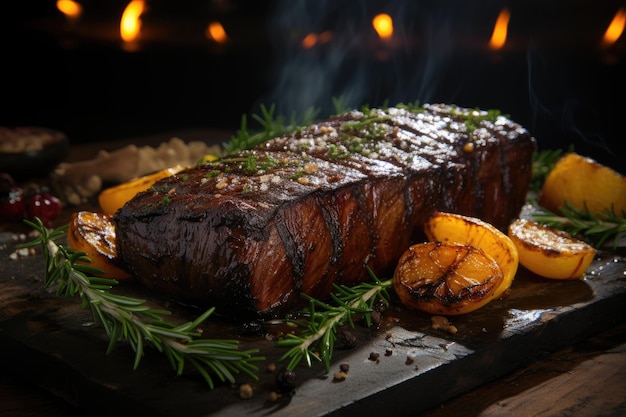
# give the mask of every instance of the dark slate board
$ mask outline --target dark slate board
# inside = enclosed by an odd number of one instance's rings
[[[356,348],[336,350],[330,372],[326,373],[321,363],[297,369],[298,384],[294,395],[270,402],[268,394],[275,389],[274,374],[266,370],[269,363],[282,364],[277,360],[283,352],[264,334],[275,335],[286,329],[281,325],[263,322],[261,334],[243,335],[248,323],[236,323],[221,317],[211,317],[204,327],[204,337],[238,337],[243,348],[257,347],[266,360],[259,363],[259,382],[242,375],[235,385],[220,384],[212,391],[192,372],[176,377],[163,356],[149,349],[137,370],[132,370],[133,354],[125,344],[119,344],[109,356],[105,356],[107,340],[101,328],[94,325],[89,311],[81,308],[77,300],[56,298],[52,289],[43,289],[43,262],[39,254],[10,261],[15,244],[11,239],[12,233],[0,231],[0,350],[3,360],[1,367],[24,376],[94,416],[108,416],[121,410],[156,416],[215,416],[219,415],[272,416],[359,416],[380,413],[413,414],[431,408],[457,395],[504,375],[561,347],[611,327],[626,319],[626,260],[618,253],[601,253],[582,281],[555,281],[539,279],[521,268],[508,296],[468,315],[450,318],[459,331],[455,336],[430,329],[430,316],[394,306],[387,310],[378,329],[355,328]],[[148,303],[173,311],[172,321],[190,321],[199,313],[191,307],[178,305],[148,293],[141,288],[125,282],[115,292],[147,299]],[[240,400],[237,384],[251,382],[255,393],[252,399]],[[342,382],[333,381],[333,375],[344,362],[349,364],[348,378]],[[369,360],[372,352],[379,353],[379,361]]]

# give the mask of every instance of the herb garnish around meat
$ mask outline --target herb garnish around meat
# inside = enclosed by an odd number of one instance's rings
[[[341,326],[348,324],[353,327],[357,317],[362,317],[368,327],[372,324],[371,314],[374,310],[376,303],[383,301],[387,306],[390,300],[388,290],[392,285],[392,280],[380,281],[368,267],[367,269],[374,282],[366,282],[350,287],[342,285],[334,285],[335,291],[330,297],[336,305],[332,305],[303,294],[309,302],[309,306],[304,313],[307,318],[306,322],[295,320],[291,322],[301,328],[301,332],[296,334],[290,333],[276,342],[277,346],[291,348],[280,357],[281,361],[288,359],[287,370],[293,370],[304,360],[310,368],[313,359],[323,362],[328,373],[330,366],[330,362],[333,352],[337,329]]]
[[[268,108],[261,104],[261,115],[253,114],[252,118],[260,124],[261,130],[257,132],[249,132],[247,116],[243,114],[240,128],[230,141],[223,145],[225,150],[228,154],[252,148],[273,138],[295,131],[300,126],[312,123],[316,118],[318,111],[314,109],[308,109],[302,117],[298,117],[294,114],[287,120],[283,115],[276,115],[276,106],[272,105]]]
[[[561,216],[547,210],[541,209],[531,215],[535,221],[542,223],[557,229],[565,231],[572,235],[579,235],[586,241],[596,248],[600,248],[606,241],[613,240],[613,250],[617,249],[618,240],[621,234],[626,233],[626,219],[623,212],[620,217],[612,207],[602,212],[593,213],[586,207],[581,209],[566,201],[565,206],[560,208],[563,215]]]
[[[47,288],[57,284],[56,295],[69,297],[80,296],[83,308],[89,306],[94,317],[104,328],[110,339],[106,353],[109,354],[118,341],[126,341],[135,352],[134,369],[138,367],[143,356],[145,346],[151,346],[165,355],[177,375],[181,375],[186,364],[190,364],[204,379],[212,390],[214,386],[213,376],[223,382],[235,383],[235,374],[244,373],[256,380],[258,367],[253,363],[265,359],[254,355],[259,351],[255,349],[243,351],[238,350],[238,341],[200,338],[199,326],[214,312],[213,308],[208,310],[193,321],[178,325],[164,320],[163,316],[169,315],[170,311],[154,309],[146,305],[144,300],[113,294],[110,290],[118,281],[93,276],[102,272],[84,263],[89,263],[89,259],[84,252],[77,252],[56,242],[66,234],[67,225],[50,231],[44,226],[40,219],[36,218],[32,221],[24,221],[40,233],[39,237],[21,247],[40,246],[46,266],[44,284]]]
[[[547,176],[554,167],[556,163],[561,157],[563,154],[563,149],[548,149],[546,150],[537,151],[533,153],[532,162],[532,176],[530,186],[530,191],[538,193],[543,185]]]
[[[308,125],[315,122],[319,114],[319,109],[309,108],[301,115],[294,113],[288,118],[283,115],[277,114],[275,104],[268,106],[262,104],[260,107],[260,114],[252,114],[251,117],[259,126],[258,130],[250,130],[248,123],[248,117],[244,114],[242,117],[240,126],[235,135],[227,142],[222,145],[227,155],[244,150],[250,149],[271,139],[297,131],[300,127]],[[334,109],[336,115],[340,114],[350,110],[351,108],[345,106],[343,97],[333,97],[332,102]],[[417,112],[424,111],[417,101],[413,103],[400,103],[395,106]],[[362,106],[361,111],[369,117],[370,108],[367,106]],[[385,102],[380,108],[387,108],[389,104]]]
[[[599,248],[608,241],[613,240],[613,250],[617,249],[618,240],[622,234],[626,233],[626,213],[616,213],[613,207],[608,207],[600,212],[591,212],[586,206],[582,209],[566,201],[565,206],[560,208],[561,214],[554,213],[541,207],[537,207],[537,210],[531,213],[531,217],[536,221],[559,230],[565,231],[572,235],[579,236],[594,247]],[[530,191],[536,194],[540,192],[547,176],[564,153],[562,149],[536,151],[533,155]],[[574,152],[574,147],[570,146],[565,152]]]
[[[483,111],[477,108],[469,111],[470,112],[460,111],[455,111],[456,107],[452,107],[452,114],[456,115],[462,119],[466,127],[468,132],[472,132],[477,129],[480,125],[482,121],[488,121],[495,122],[502,114],[500,110],[496,109],[492,109],[485,111]],[[508,117],[507,114],[503,116]]]

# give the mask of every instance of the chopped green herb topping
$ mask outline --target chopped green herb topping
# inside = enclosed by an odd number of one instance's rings
[[[330,158],[335,159],[342,159],[348,157],[350,153],[342,146],[339,146],[334,144],[330,144],[328,148],[328,154]]]
[[[158,193],[163,193],[167,194],[174,188],[168,185],[162,185],[158,186],[154,185],[149,188],[149,189],[151,192]]]
[[[376,133],[381,133],[380,126],[377,131],[377,124],[384,123],[387,119],[383,117],[370,117],[368,113],[367,119],[359,121],[352,121],[344,123],[344,128],[347,130],[353,130],[357,131],[362,130],[366,130],[368,133],[368,138],[375,137]]]
[[[296,179],[300,178],[304,176],[304,170],[301,168],[300,168],[297,170],[292,174],[287,177],[287,178],[292,179]]]
[[[456,111],[456,108],[452,108],[452,113],[462,119],[466,127],[468,132],[472,132],[478,128],[479,128],[482,121],[486,121],[495,122],[502,113],[498,110],[494,109],[488,110],[486,112],[479,109],[469,110],[468,112],[460,111]]]
[[[210,170],[212,171],[208,171],[205,175],[205,178],[209,179],[212,178],[217,177],[222,172],[219,170]]]
[[[249,172],[253,173],[257,172],[257,160],[255,156],[251,154],[246,158],[245,165],[245,170]]]
[[[263,160],[258,162],[258,164],[261,169],[266,171],[275,167],[279,165],[280,162],[274,158],[267,154]]]
[[[424,110],[424,106],[420,105],[419,101],[416,101],[412,103],[400,103],[395,106],[398,108],[403,109],[409,111],[413,113],[422,113]]]

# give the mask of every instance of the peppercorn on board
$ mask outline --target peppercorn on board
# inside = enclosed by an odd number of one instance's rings
[[[110,355],[105,354],[108,340],[102,328],[94,324],[89,310],[81,308],[77,299],[57,298],[53,289],[43,289],[43,262],[39,253],[10,260],[18,242],[13,237],[26,229],[0,231],[0,349],[5,359],[1,367],[27,378],[93,415],[109,415],[120,410],[158,416],[244,415],[258,416],[270,414],[278,416],[357,415],[380,412],[406,414],[427,410],[461,393],[481,385],[535,360],[556,349],[611,327],[626,318],[626,281],[623,276],[626,262],[621,253],[600,252],[583,280],[559,282],[542,279],[520,269],[508,295],[470,314],[449,318],[457,330],[456,334],[432,329],[430,315],[393,306],[385,311],[377,328],[368,330],[359,324],[346,334],[354,339],[354,347],[343,349],[338,341],[329,373],[321,363],[296,368],[296,393],[274,398],[276,373],[286,364],[278,361],[284,350],[275,346],[271,339],[290,329],[276,322],[255,322],[237,323],[215,315],[203,324],[203,337],[238,338],[242,349],[257,348],[266,359],[259,363],[258,382],[240,374],[236,384],[219,384],[212,391],[192,370],[177,377],[162,354],[148,348],[137,370],[133,370],[134,353],[123,343],[118,343]],[[149,304],[173,311],[172,320],[189,321],[201,313],[192,307],[176,305],[129,282],[113,290],[120,294],[146,299]],[[249,383],[254,392],[249,400],[240,398],[239,386]],[[341,364],[350,365],[344,381],[334,380]],[[276,364],[274,373],[267,369]]]

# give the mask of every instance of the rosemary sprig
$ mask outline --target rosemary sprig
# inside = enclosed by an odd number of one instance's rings
[[[293,323],[302,329],[298,334],[289,333],[283,338],[277,341],[277,346],[290,348],[278,359],[282,361],[288,359],[287,369],[293,370],[304,360],[310,368],[313,359],[323,362],[327,372],[330,368],[330,362],[333,352],[337,328],[349,323],[353,328],[356,316],[362,316],[365,320],[367,327],[371,326],[371,313],[376,302],[381,301],[388,305],[390,299],[387,289],[392,286],[392,280],[380,281],[368,267],[367,269],[374,282],[365,282],[352,287],[341,285],[334,285],[335,292],[331,294],[331,299],[336,305],[328,304],[307,295],[302,294],[309,302],[309,307],[305,313],[308,317],[305,323],[294,319]]]
[[[613,250],[617,249],[618,242],[621,235],[626,232],[626,213],[615,213],[613,206],[600,212],[591,212],[586,205],[581,209],[566,201],[563,207],[559,208],[562,215],[551,212],[542,207],[538,207],[531,215],[534,220],[560,230],[564,230],[570,234],[579,236],[596,248],[600,248],[606,241],[613,239]],[[530,188],[532,192],[539,193],[547,176],[557,162],[563,155],[563,149],[545,150],[534,153],[532,163],[532,176]],[[574,152],[574,147],[570,146],[566,152]]]
[[[241,125],[236,134],[228,142],[223,145],[225,150],[228,154],[252,148],[275,137],[293,132],[300,126],[311,123],[317,115],[318,110],[310,108],[299,118],[294,112],[288,120],[283,116],[276,114],[276,107],[273,103],[269,108],[264,105],[260,105],[261,115],[253,114],[252,117],[260,126],[260,131],[256,132],[250,131],[248,127],[248,120],[245,114],[242,117]]]
[[[200,373],[211,389],[214,388],[213,375],[221,381],[235,383],[235,374],[242,372],[255,379],[257,368],[254,362],[265,359],[255,355],[259,350],[238,351],[238,340],[201,339],[198,327],[213,313],[214,307],[208,310],[193,321],[178,325],[164,320],[163,316],[169,315],[169,311],[153,309],[146,305],[144,300],[113,294],[110,290],[118,281],[93,276],[101,271],[85,264],[90,261],[86,254],[56,243],[66,233],[67,225],[50,231],[44,226],[40,219],[25,222],[39,232],[39,237],[21,246],[24,247],[40,246],[46,266],[44,285],[48,287],[57,284],[56,295],[69,297],[80,296],[83,308],[89,306],[95,319],[101,323],[110,339],[106,353],[109,354],[118,341],[127,341],[135,353],[134,370],[138,367],[143,356],[145,345],[151,346],[164,354],[177,374],[181,375],[187,362]]]
[[[626,212],[621,215],[616,214],[613,207],[602,212],[592,212],[585,206],[583,210],[568,202],[565,202],[565,207],[560,207],[561,216],[545,209],[541,209],[531,214],[534,220],[560,230],[563,230],[572,235],[579,235],[586,241],[596,248],[600,248],[607,240],[613,240],[613,250],[616,250],[620,235],[626,232]]]
[[[303,126],[313,123],[319,115],[319,109],[313,108],[308,108],[302,115],[298,115],[294,111],[288,119],[284,116],[276,113],[276,104],[268,106],[262,104],[260,107],[260,114],[252,114],[252,119],[257,122],[260,128],[254,131],[249,129],[247,115],[242,115],[241,124],[235,135],[232,136],[229,141],[223,144],[226,155],[252,148],[271,139],[294,132]],[[336,116],[351,109],[345,105],[345,98],[341,96],[339,97],[332,97],[332,103]],[[397,103],[397,107],[404,108],[413,111],[423,111],[423,106],[422,108],[417,101],[413,103]],[[362,106],[361,109],[367,115],[371,109],[368,106]],[[381,108],[388,108],[388,102],[386,101],[382,104]]]
[[[554,149],[552,150],[543,150],[534,152],[532,159],[532,176],[530,186],[530,190],[536,193],[540,191],[547,176],[553,168],[556,163],[561,157],[563,154],[563,149]]]

